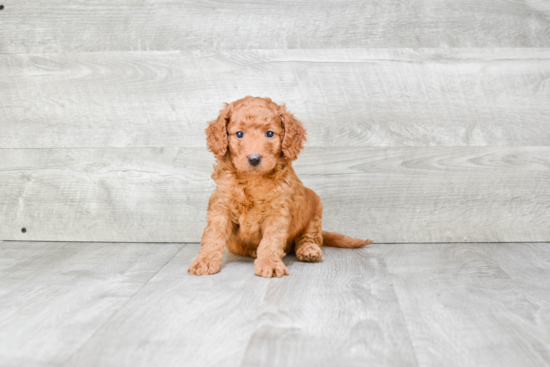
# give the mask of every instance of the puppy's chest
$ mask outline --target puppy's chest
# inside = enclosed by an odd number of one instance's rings
[[[232,220],[237,226],[237,230],[240,236],[244,239],[249,238],[251,239],[261,235],[261,226],[266,216],[270,214],[272,210],[268,202],[261,200],[254,200],[256,201],[241,202],[235,201],[232,207]]]
[[[247,181],[241,182],[231,177],[225,180],[218,182],[218,188],[228,200],[229,214],[230,220],[235,224],[234,233],[241,241],[251,243],[258,243],[261,239],[262,225],[267,216],[276,214],[277,206],[281,194],[289,194],[290,188],[284,180],[279,181],[275,180],[255,181],[251,182]]]

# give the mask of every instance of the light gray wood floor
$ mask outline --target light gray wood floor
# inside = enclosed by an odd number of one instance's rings
[[[264,279],[254,275],[252,259],[226,254],[222,273],[207,277],[189,276],[186,269],[200,248],[197,244],[88,243],[79,242],[0,242],[0,366],[381,366],[550,366],[550,243],[382,244],[375,244],[360,250],[326,248],[323,262],[314,264],[299,263],[292,255],[285,259],[291,275],[280,279]]]

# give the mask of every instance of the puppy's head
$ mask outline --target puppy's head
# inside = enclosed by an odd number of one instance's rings
[[[221,111],[217,119],[210,122],[206,130],[208,149],[218,158],[228,157],[238,171],[264,175],[274,169],[280,159],[295,160],[303,147],[306,132],[301,122],[285,109],[285,105],[279,106],[270,99],[249,96],[229,104]]]

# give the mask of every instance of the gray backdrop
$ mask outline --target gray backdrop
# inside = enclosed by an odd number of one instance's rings
[[[0,240],[107,241],[199,241],[205,222],[207,200],[214,187],[210,177],[214,157],[206,151],[204,129],[223,104],[247,95],[271,97],[276,103],[284,103],[308,128],[308,144],[295,164],[297,174],[324,200],[324,229],[383,242],[469,242],[550,241],[550,4],[539,1],[510,2],[501,0],[403,1],[197,1],[128,1],[6,0],[0,20]]]

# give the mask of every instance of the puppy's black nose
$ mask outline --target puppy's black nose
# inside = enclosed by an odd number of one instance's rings
[[[257,154],[250,154],[252,155],[248,155],[248,159],[249,163],[253,166],[257,166],[260,163],[261,159],[261,155]]]

